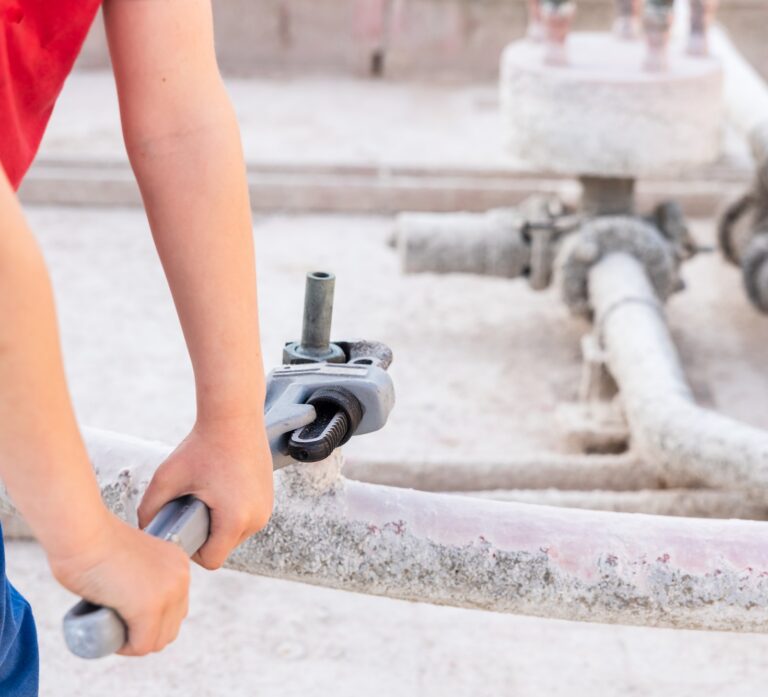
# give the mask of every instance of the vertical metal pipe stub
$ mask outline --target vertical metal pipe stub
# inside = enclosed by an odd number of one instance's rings
[[[302,335],[301,341],[287,344],[284,350],[283,360],[285,364],[314,362],[325,362],[342,363],[346,362],[346,355],[340,347],[330,342],[335,284],[335,275],[327,272],[318,271],[308,273],[306,279]]]
[[[635,178],[626,177],[607,177],[583,175],[579,179],[582,186],[582,198],[581,205],[583,212],[591,216],[616,215],[634,215]]]
[[[329,347],[333,308],[335,281],[335,275],[324,272],[310,272],[306,278],[303,324],[301,343],[301,347],[306,350],[327,351]]]

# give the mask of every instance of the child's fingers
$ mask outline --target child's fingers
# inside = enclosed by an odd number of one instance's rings
[[[179,484],[174,476],[164,467],[160,467],[153,477],[147,489],[137,510],[139,527],[143,529],[147,526],[163,506],[170,501],[187,492],[179,491]]]
[[[183,599],[177,603],[167,611],[163,619],[157,640],[158,641],[157,650],[161,650],[171,643],[175,641],[179,633],[183,621],[188,613],[188,595],[185,595]]]
[[[225,512],[220,509],[212,508],[211,517],[211,529],[209,539],[192,559],[208,570],[215,570],[222,566],[231,551],[239,542],[245,527],[245,522],[237,513]]]
[[[143,656],[157,650],[159,636],[161,629],[161,622],[158,612],[155,617],[150,615],[141,618],[129,623],[128,640],[126,644],[117,653],[124,656]]]
[[[250,537],[266,525],[258,518],[255,522],[249,521],[246,515],[239,516],[230,511],[225,520],[220,520],[221,516],[217,513],[216,509],[212,509],[211,533],[208,542],[191,558],[194,562],[210,570],[218,569],[223,565],[231,552],[242,544]]]

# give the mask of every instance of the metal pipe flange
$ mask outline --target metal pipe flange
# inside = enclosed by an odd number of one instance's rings
[[[589,272],[598,261],[612,253],[622,252],[630,255],[642,262],[657,296],[664,301],[682,286],[678,272],[679,262],[673,247],[657,227],[641,219],[627,216],[606,216],[593,219],[584,224],[578,233],[565,240],[558,254],[555,272],[564,302],[574,314],[587,316],[591,314],[588,287]]]

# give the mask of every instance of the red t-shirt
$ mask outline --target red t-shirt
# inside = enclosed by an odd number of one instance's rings
[[[0,0],[0,21],[2,25],[0,33],[0,160],[12,185],[17,188],[35,156],[56,100],[80,50],[102,0]]]

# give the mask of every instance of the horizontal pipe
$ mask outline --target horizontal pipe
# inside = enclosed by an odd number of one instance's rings
[[[768,630],[768,525],[750,521],[718,521],[584,511],[481,500],[378,486],[347,480],[339,476],[340,458],[336,455],[323,463],[288,467],[275,474],[275,509],[269,526],[236,549],[226,564],[240,571],[393,598],[562,619],[684,628],[762,632]],[[107,504],[128,519],[135,519],[135,507],[154,469],[172,450],[167,446],[89,430],[85,437]]]
[[[597,329],[607,352],[609,368],[620,389],[620,395],[630,429],[632,446],[642,459],[659,464],[671,479],[679,474],[700,479],[713,488],[738,489],[768,486],[768,433],[697,406],[663,315],[663,310],[639,261],[624,253],[611,254],[599,262],[589,272],[589,294]]]
[[[457,492],[499,489],[536,489],[585,490],[602,489],[616,491],[663,488],[669,485],[691,487],[700,486],[701,480],[695,477],[677,476],[672,483],[658,467],[642,461],[633,453],[618,455],[533,454],[502,461],[495,461],[467,458],[435,458],[419,460],[364,459],[350,456],[345,459],[344,475],[350,479],[376,484],[439,492]]]
[[[719,522],[573,510],[476,500],[383,487],[339,480],[328,494],[308,496],[295,488],[303,474],[285,471],[278,487],[278,504],[272,521],[264,534],[250,538],[227,562],[234,569],[359,592],[417,601],[571,620],[719,630],[760,631],[768,630],[768,549],[764,542],[765,524],[741,521]]]
[[[399,252],[402,271],[406,273],[435,273],[439,274],[460,273],[487,275],[514,278],[525,274],[530,262],[530,251],[521,232],[522,220],[521,213],[513,209],[500,209],[481,214],[469,213],[404,213],[398,216],[396,223],[395,242]]]
[[[629,513],[639,513],[653,515],[727,519],[734,518],[749,520],[768,520],[768,497],[754,497],[746,492],[699,489],[680,489],[625,491],[565,491],[555,488],[540,490],[499,490],[458,492],[464,495],[484,499],[541,505]]]

